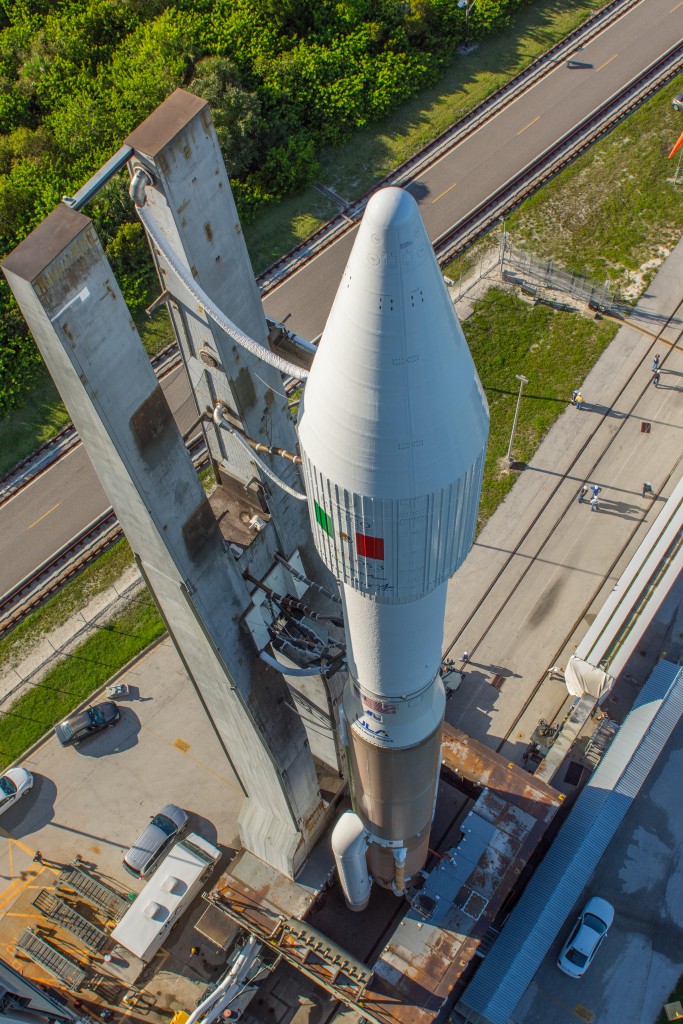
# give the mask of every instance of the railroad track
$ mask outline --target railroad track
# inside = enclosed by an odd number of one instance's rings
[[[301,244],[273,264],[257,278],[263,297],[291,274],[297,271],[355,227],[371,196],[378,188],[391,185],[400,186],[408,185],[490,120],[554,70],[558,64],[585,45],[638,4],[641,0],[614,0],[535,60],[525,69],[462,118],[448,127],[444,132],[415,155],[400,165],[366,191],[359,199],[347,205],[343,213],[324,224]]]
[[[0,481],[0,508],[18,493],[27,487],[59,460],[64,457],[81,444],[81,440],[73,423],[69,423],[52,438],[41,445],[15,466],[7,476]],[[163,380],[179,366],[181,361],[177,343],[172,343],[159,352],[150,361],[159,381]]]
[[[459,254],[540,186],[569,163],[683,68],[683,46],[677,45],[645,71],[637,79],[495,192],[488,200],[434,241],[434,249],[442,267]],[[410,182],[539,80],[570,54],[632,8],[640,0],[615,0],[491,97],[417,155],[390,174],[378,185],[399,184],[409,186]],[[94,537],[92,523],[62,550],[0,599],[0,637],[72,575],[77,573],[120,535],[120,528],[102,519],[99,538]],[[263,296],[355,226],[354,221],[359,217],[375,187],[353,204],[346,216],[327,223],[305,243],[256,278]],[[0,507],[81,443],[72,424],[22,463],[0,484]],[[152,360],[159,379],[174,371],[181,361],[175,343]],[[47,589],[41,590],[41,578]]]
[[[123,531],[111,506],[14,587],[0,598],[0,638],[40,604],[123,536]],[[203,436],[198,436],[187,445],[197,472],[208,463],[209,458]]]
[[[565,518],[576,503],[576,494],[572,493],[544,534],[535,551],[529,552],[525,547],[543,515],[592,442],[596,432],[606,420],[613,419],[616,407],[635,377],[642,374],[642,365],[638,365],[629,376],[615,397],[613,404],[600,415],[595,428],[554,484],[544,501],[544,506],[533,519],[506,558],[484,592],[448,644],[444,657],[450,655],[494,590],[499,595],[506,571],[524,548],[525,566],[491,616],[487,617],[486,625],[475,640],[468,636],[468,655],[470,661],[492,629],[514,600],[521,585],[563,523]],[[648,508],[635,522],[605,575],[588,595],[575,621],[570,624],[561,642],[553,654],[548,666],[557,664],[575,632],[586,615],[604,582],[612,573],[644,521]],[[628,409],[619,411],[619,424],[613,431],[589,467],[580,474],[582,480],[596,479],[596,471],[605,455],[617,440],[643,396],[651,385],[649,377],[647,383],[642,387]],[[521,706],[510,727],[495,748],[498,753],[512,737],[548,676],[547,668],[535,682],[531,691]],[[646,362],[655,348],[667,345],[668,351],[661,363],[663,367],[673,348],[679,345],[683,336],[683,330],[679,332],[675,342],[662,342],[662,335],[683,309],[682,299],[642,355]],[[558,717],[565,702],[565,693],[550,721]],[[660,492],[665,489],[680,459],[660,486]]]

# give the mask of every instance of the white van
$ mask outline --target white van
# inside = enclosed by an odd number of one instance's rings
[[[175,923],[202,888],[220,857],[220,850],[196,833],[191,833],[172,848],[150,880],[111,934],[111,938],[144,962],[148,962],[163,944]]]

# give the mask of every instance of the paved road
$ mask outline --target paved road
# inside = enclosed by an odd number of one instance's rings
[[[587,377],[582,390],[587,404],[583,411],[569,406],[550,431],[506,499],[482,531],[466,560],[449,585],[444,642],[457,662],[466,650],[470,656],[464,682],[447,706],[447,721],[496,748],[503,742],[502,753],[517,763],[540,717],[552,722],[568,699],[562,681],[545,684],[534,697],[535,686],[553,664],[565,665],[680,478],[683,470],[681,431],[683,420],[683,239],[649,286],[637,308],[652,330],[658,314],[675,317],[662,333],[675,349],[624,326]],[[599,513],[576,500],[584,480],[601,486]],[[650,369],[655,350],[662,356],[661,387],[652,386]],[[651,481],[657,498],[642,497],[643,481]],[[531,380],[523,401],[534,402],[534,386]],[[641,643],[640,661],[654,655]],[[503,677],[498,689],[492,685],[495,676]],[[528,699],[530,705],[515,725]],[[609,713],[619,716],[616,704]]]
[[[675,0],[645,0],[574,55],[575,67],[563,63],[415,180],[409,189],[418,202],[430,238],[435,239],[467,216],[470,211],[572,129],[683,37],[683,6]],[[291,314],[286,326],[307,338],[316,338],[322,330],[356,234],[354,230],[269,294],[264,304],[269,315],[280,321]]]
[[[30,573],[110,506],[84,447],[79,445],[51,469],[4,505],[0,511],[0,594],[6,593],[11,587]],[[184,433],[196,418],[196,411],[181,366],[162,380],[162,387],[180,430]]]
[[[434,239],[463,218],[476,205],[565,133],[683,36],[683,6],[676,0],[643,0],[632,11],[574,55],[574,67],[562,62],[551,74],[418,178],[410,187],[418,201],[430,236]],[[82,453],[77,459],[61,462],[0,510],[0,593],[4,593],[109,505],[86,457]],[[287,325],[304,337],[315,338],[321,333],[355,235],[352,231],[267,296],[266,312],[279,321],[291,314]],[[172,408],[183,407],[187,399],[186,384],[178,376]]]

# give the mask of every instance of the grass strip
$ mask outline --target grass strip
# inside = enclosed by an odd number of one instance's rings
[[[557,418],[566,408],[574,387],[578,387],[619,329],[616,324],[588,319],[577,313],[556,310],[546,305],[530,306],[508,290],[493,287],[474,306],[474,312],[462,325],[487,396],[491,421],[478,523],[480,530],[516,482],[517,474],[509,471],[505,457],[507,452],[519,387],[515,374],[523,374],[529,381],[523,392],[513,449],[515,461],[527,463]]]
[[[512,243],[577,274],[585,275],[599,285],[606,280],[618,284],[625,296],[631,299],[640,295],[680,237],[683,179],[675,183],[676,161],[668,159],[668,153],[683,129],[683,114],[672,109],[671,99],[683,89],[683,75],[679,75],[524,203],[505,222]]]
[[[37,374],[35,386],[26,393],[24,404],[0,421],[0,480],[15,466],[34,452],[38,446],[54,437],[64,426],[71,422],[71,418],[45,366]],[[151,357],[175,340],[170,319],[164,308],[149,319],[143,315],[137,319],[136,324],[146,351]]]
[[[15,668],[40,642],[45,635],[63,625],[71,615],[77,614],[94,598],[116,582],[133,563],[133,556],[128,541],[124,538],[117,542],[20,623],[8,634],[0,640],[0,670]],[[211,492],[216,483],[213,465],[208,463],[197,475],[205,491]]]
[[[44,735],[48,730],[97,690],[114,674],[164,632],[165,627],[151,599],[147,596],[133,603],[107,625],[91,636],[77,650],[48,673],[41,682],[17,700],[11,708],[0,716],[0,770],[4,768]]]
[[[91,600],[114,583],[133,562],[132,552],[126,540],[122,539],[115,544],[20,623],[8,634],[0,640],[0,669],[14,668],[39,643],[43,636],[64,624],[70,616],[78,613]]]
[[[70,417],[46,368],[44,366],[37,376],[36,385],[27,393],[24,405],[0,421],[0,478],[4,477],[12,468],[29,455],[40,445],[54,436],[70,421]]]
[[[508,27],[497,36],[486,40],[468,53],[459,54],[438,82],[400,105],[392,114],[358,132],[345,145],[324,148],[319,155],[320,169],[319,180],[350,202],[354,200],[528,66],[552,45],[566,36],[605,4],[604,0],[571,0],[561,4],[553,0],[540,0],[515,12]],[[337,208],[312,186],[302,193],[273,207],[264,209],[252,222],[242,226],[254,268],[258,273],[306,238],[323,223],[338,214]]]

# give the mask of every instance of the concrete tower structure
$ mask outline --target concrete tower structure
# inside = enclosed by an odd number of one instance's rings
[[[488,411],[484,394],[414,199],[400,188],[385,188],[374,195],[368,204],[306,386],[299,429],[311,521],[318,552],[339,582],[342,590],[350,677],[344,696],[345,735],[354,813],[341,816],[332,840],[348,904],[359,911],[368,903],[370,880],[364,864],[366,847],[370,874],[399,894],[426,859],[437,785],[445,697],[440,675],[447,581],[465,559],[474,538],[488,432]]]
[[[133,151],[129,168],[143,167],[149,174],[152,185],[143,196],[157,227],[177,257],[221,310],[225,311],[240,329],[266,348],[268,328],[208,104],[198,96],[178,89],[125,139]],[[238,346],[208,315],[183,286],[153,243],[151,248],[167,298],[167,305],[199,412],[211,414],[218,400],[226,405],[234,425],[252,438],[294,452],[297,438],[279,371]],[[273,530],[267,531],[266,544],[272,556],[277,549],[287,557],[298,547],[306,563],[310,561],[306,548],[311,543],[306,506],[256,475],[251,461],[237,441],[210,421],[205,432],[213,459],[223,476],[232,476],[243,488],[258,482],[265,498],[264,511],[273,511]],[[297,467],[263,456],[281,478],[298,491],[302,486]]]
[[[3,263],[4,272],[126,534],[189,675],[245,790],[246,799],[238,822],[243,845],[285,874],[293,876],[304,860],[324,822],[320,793],[305,728],[291,706],[290,694],[282,676],[260,663],[240,619],[252,602],[243,576],[227,547],[90,220],[62,204]],[[270,559],[264,529],[249,548],[253,565],[267,564]]]

